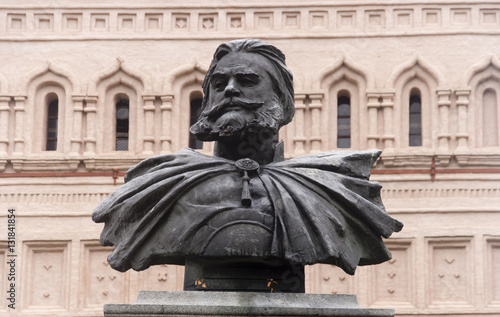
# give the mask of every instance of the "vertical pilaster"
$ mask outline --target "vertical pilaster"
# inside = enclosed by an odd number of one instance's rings
[[[394,149],[394,142],[395,138],[394,133],[393,123],[394,117],[393,119],[394,99],[394,93],[381,93],[382,101],[381,105],[383,109],[384,123],[384,134],[382,138],[384,142],[384,148],[389,149]]]
[[[312,121],[313,123],[311,129],[312,129],[311,134],[311,153],[316,153],[321,151],[322,136],[321,135],[321,121],[322,104],[323,94],[310,94],[309,97],[311,101],[309,105],[309,109],[311,110]]]
[[[367,97],[368,101],[367,105],[368,111],[368,136],[367,134],[368,148],[371,149],[377,149],[377,144],[380,139],[380,135],[378,133],[378,111],[382,104],[379,101],[380,93],[367,93]]]
[[[457,150],[468,150],[468,141],[469,137],[468,130],[468,114],[469,98],[470,90],[457,90],[455,93],[457,97],[457,101],[456,101],[458,113],[457,142]]]
[[[437,93],[438,97],[439,119],[439,125],[438,142],[440,151],[449,151],[449,142],[450,138],[449,127],[449,114],[451,102],[450,98],[451,90],[438,90]]]
[[[304,133],[305,119],[305,111],[306,107],[305,103],[306,95],[304,94],[295,94],[295,114],[294,118],[295,124],[295,135],[293,139],[294,147],[294,154],[299,155],[305,153],[305,146],[306,138]]]
[[[26,96],[14,96],[15,105],[14,109],[15,113],[15,123],[14,146],[14,155],[20,155],[24,154],[25,137],[24,134],[24,121]]]
[[[72,97],[73,101],[73,128],[71,142],[71,155],[77,155],[80,153],[82,141],[82,127],[83,113],[84,109],[83,107],[83,103],[86,97],[82,95],[75,95]]]
[[[143,143],[143,154],[148,155],[154,155],[153,149],[154,145],[154,119],[155,105],[154,107],[155,96],[149,95],[144,95],[143,98],[144,104],[143,108],[144,112],[145,124]]]
[[[96,106],[97,102],[97,96],[87,96],[85,99],[86,103],[86,107],[84,109],[85,114],[86,118],[86,136],[84,139],[85,146],[85,150],[84,155],[90,156],[95,155],[96,149],[96,114],[97,110]]]
[[[165,95],[160,98],[162,103],[160,108],[161,112],[161,135],[160,139],[161,143],[161,153],[171,153],[171,140],[172,142],[171,133],[171,119],[172,113],[173,95]]]
[[[9,114],[10,110],[9,105],[11,98],[7,96],[0,96],[0,155],[6,155],[7,153],[9,140],[8,136],[9,126]]]

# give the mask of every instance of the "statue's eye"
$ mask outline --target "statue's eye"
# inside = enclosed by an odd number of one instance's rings
[[[214,83],[214,86],[217,91],[221,91],[224,90],[227,85],[227,82],[223,80],[219,80]]]
[[[250,87],[256,85],[259,81],[257,76],[250,75],[246,75],[238,78],[238,80],[239,84],[246,87]]]

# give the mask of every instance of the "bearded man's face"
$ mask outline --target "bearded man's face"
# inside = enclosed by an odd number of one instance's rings
[[[283,118],[283,110],[273,89],[273,84],[270,74],[274,74],[274,67],[266,58],[258,54],[237,52],[225,55],[218,63],[210,79],[208,101],[198,121],[191,128],[191,132],[195,134],[197,138],[204,141],[225,140],[240,140],[249,134],[254,134],[262,130],[266,130],[273,135],[277,133]]]

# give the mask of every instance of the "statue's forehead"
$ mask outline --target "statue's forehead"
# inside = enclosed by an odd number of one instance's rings
[[[264,56],[254,53],[238,52],[230,53],[226,55],[219,60],[215,69],[214,68],[214,73],[222,73],[245,72],[249,72],[260,73],[265,71],[269,72],[273,71],[273,67],[271,63]]]

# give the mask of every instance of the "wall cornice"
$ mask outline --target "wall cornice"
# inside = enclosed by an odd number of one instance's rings
[[[80,5],[76,6],[64,5],[56,8],[49,6],[22,6],[0,5],[0,39],[6,41],[60,41],[174,39],[204,40],[243,37],[257,37],[267,39],[312,38],[326,38],[422,36],[473,34],[498,35],[500,31],[500,4],[496,1],[483,1],[479,2],[465,1],[419,1],[406,3],[363,1],[359,2],[330,3],[322,2],[307,4],[286,3],[254,4],[230,4],[154,5],[117,6],[91,4],[87,6]]]

